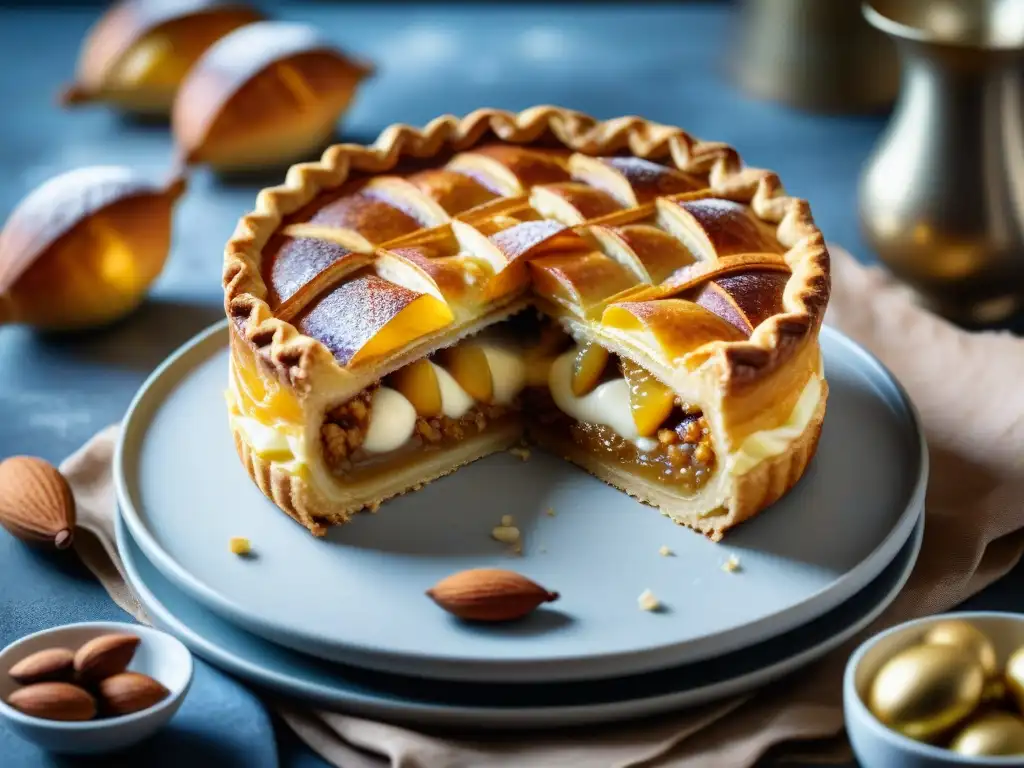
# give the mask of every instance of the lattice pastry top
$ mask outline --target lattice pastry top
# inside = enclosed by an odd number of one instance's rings
[[[284,185],[261,191],[255,211],[242,218],[225,252],[225,305],[238,343],[243,341],[268,376],[290,391],[311,430],[325,411],[413,361],[452,344],[532,304],[579,340],[594,342],[643,367],[682,396],[714,412],[724,451],[758,430],[775,427],[792,409],[809,374],[821,375],[817,337],[829,293],[829,255],[805,201],[787,196],[775,173],[745,167],[734,150],[723,144],[698,141],[679,129],[628,116],[603,122],[565,109],[538,106],[518,114],[482,109],[463,118],[440,117],[421,131],[400,124],[387,129],[372,147],[337,145],[318,162],[293,166]]]

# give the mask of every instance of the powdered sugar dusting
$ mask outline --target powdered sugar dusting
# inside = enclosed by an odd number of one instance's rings
[[[347,364],[366,343],[371,339],[390,321],[411,303],[423,295],[370,274],[358,277],[343,284],[322,298],[301,316],[296,324],[301,331],[323,343],[341,364]]]
[[[507,257],[511,261],[521,258],[545,241],[559,233],[568,229],[565,225],[553,220],[544,220],[526,222],[513,226],[492,236],[491,240]]]
[[[271,260],[270,278],[267,282],[279,301],[285,301],[324,270],[348,256],[352,255],[350,251],[332,242],[310,238],[297,238],[285,244]]]

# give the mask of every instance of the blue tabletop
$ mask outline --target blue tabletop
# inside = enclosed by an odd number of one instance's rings
[[[278,17],[312,22],[342,46],[377,63],[378,74],[364,86],[340,127],[343,140],[370,141],[390,122],[422,124],[441,113],[463,114],[484,105],[515,110],[541,103],[565,105],[603,118],[632,113],[683,127],[699,137],[726,141],[737,147],[748,163],[777,170],[789,192],[811,199],[814,215],[827,237],[871,261],[857,228],[855,200],[857,173],[884,124],[885,116],[815,116],[746,97],[725,76],[732,8],[730,3],[552,5],[255,3]],[[58,462],[100,428],[118,419],[144,377],[177,346],[221,316],[221,251],[239,216],[252,207],[258,189],[283,177],[228,184],[200,171],[177,209],[172,257],[146,304],[129,319],[105,331],[69,338],[45,338],[21,328],[0,328],[0,456],[28,452]],[[101,8],[91,3],[60,7],[38,2],[0,10],[0,219],[34,186],[62,171],[86,164],[125,163],[163,175],[169,165],[172,147],[165,127],[132,124],[98,107],[65,112],[55,106],[55,92],[70,78],[83,35]],[[123,759],[131,765],[309,766],[325,764],[268,714],[257,698],[215,669],[200,663],[194,687],[171,728]],[[0,534],[0,647],[31,631],[71,621],[126,618],[89,574],[70,557],[32,552]],[[0,766],[76,765],[52,760],[0,728]],[[1019,605],[1020,569],[968,605],[972,608],[1013,609]]]

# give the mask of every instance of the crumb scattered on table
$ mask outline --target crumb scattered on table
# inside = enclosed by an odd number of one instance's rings
[[[642,610],[651,612],[658,611],[661,607],[661,603],[649,589],[645,589],[638,598],[638,602],[639,606]]]
[[[511,545],[516,544],[520,541],[520,532],[518,528],[514,526],[506,526],[502,525],[494,528],[491,533],[492,538],[502,543]]]
[[[520,446],[515,446],[510,448],[508,452],[513,455],[519,457],[523,461],[528,460],[530,456],[530,452],[527,448]]]
[[[244,537],[232,537],[229,541],[229,548],[232,553],[236,555],[248,555],[251,551],[251,544],[249,539]]]
[[[512,515],[503,515],[501,519],[501,526],[510,527],[514,525],[514,519]]]
[[[662,545],[659,550],[659,555],[664,557],[673,556],[674,552],[668,547],[664,545]]]
[[[546,511],[546,515],[550,517],[552,517],[556,516],[556,512],[554,508],[553,507],[549,507]]]
[[[735,572],[741,570],[740,560],[734,555],[730,555],[726,562],[722,565],[722,569],[727,572]]]

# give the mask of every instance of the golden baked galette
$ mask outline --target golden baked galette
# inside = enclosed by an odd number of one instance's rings
[[[828,398],[818,338],[830,288],[828,252],[805,201],[787,196],[775,173],[745,167],[732,147],[696,140],[681,130],[629,116],[604,122],[561,108],[536,107],[517,114],[491,110],[438,118],[421,131],[402,125],[390,126],[373,146],[336,145],[317,162],[291,167],[284,185],[263,190],[226,247],[223,283],[230,330],[229,422],[241,460],[263,493],[314,534],[481,457],[528,440],[714,539],[775,501],[797,482],[814,454]]]

